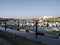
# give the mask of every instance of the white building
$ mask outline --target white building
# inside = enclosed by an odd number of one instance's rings
[[[43,19],[50,19],[54,17],[51,16],[44,16]]]

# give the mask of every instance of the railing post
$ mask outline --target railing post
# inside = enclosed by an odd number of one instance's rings
[[[19,26],[19,18],[18,21],[18,31],[20,29]]]
[[[23,28],[23,24],[24,20],[22,20],[22,26]]]
[[[26,28],[26,18],[25,20],[25,30]]]
[[[4,21],[5,25],[5,32],[6,30],[6,20]]]
[[[37,24],[37,20],[36,23],[36,40],[37,38],[37,28],[38,30]]]
[[[47,29],[49,25],[47,21]]]
[[[34,19],[33,21],[33,31],[34,29]]]

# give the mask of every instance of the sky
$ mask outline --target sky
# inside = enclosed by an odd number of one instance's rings
[[[39,18],[45,16],[60,16],[60,0],[0,0],[0,17],[7,18]]]

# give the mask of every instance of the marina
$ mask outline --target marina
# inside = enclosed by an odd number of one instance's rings
[[[60,43],[60,26],[56,26],[58,27],[51,25],[53,26],[48,26],[48,28],[45,22],[45,24],[41,22],[39,23],[38,24],[38,20],[34,20],[30,19],[26,20],[28,19],[20,19],[22,20],[16,19],[12,19],[14,20],[8,19],[7,22],[5,19],[1,20],[0,19],[1,23],[0,26],[0,30],[8,32],[14,34],[12,35],[17,35],[22,37],[26,37],[26,38],[38,41],[40,41],[49,45],[60,45],[59,41]],[[37,21],[37,22],[36,23],[36,21]],[[4,22],[5,22],[5,23],[4,24]],[[32,37],[33,37],[33,38],[32,39]],[[56,42],[56,43],[55,44],[55,42]]]
[[[0,45],[60,45],[60,0],[0,0]]]

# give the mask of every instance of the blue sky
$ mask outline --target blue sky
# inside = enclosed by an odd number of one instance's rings
[[[48,15],[53,16],[60,16],[60,0],[0,0],[0,17],[4,17],[7,18],[5,17],[10,18],[36,18],[46,16],[50,16]]]

